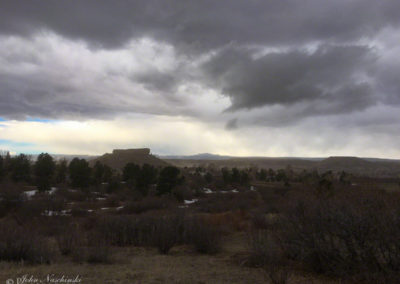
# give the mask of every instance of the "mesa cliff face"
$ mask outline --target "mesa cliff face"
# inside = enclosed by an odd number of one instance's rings
[[[115,169],[121,169],[128,163],[134,163],[140,165],[147,164],[158,167],[161,166],[167,166],[168,163],[150,154],[150,148],[142,148],[140,149],[115,149],[111,154],[107,153],[91,161],[91,164],[94,165],[98,161],[111,167]]]

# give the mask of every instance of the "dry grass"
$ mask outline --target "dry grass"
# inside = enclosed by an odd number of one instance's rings
[[[0,283],[11,277],[17,277],[25,274],[32,275],[39,278],[45,278],[48,273],[59,275],[66,275],[71,276],[80,275],[82,279],[82,283],[171,283],[265,283],[263,272],[247,268],[239,268],[233,264],[227,262],[224,256],[218,256],[212,257],[194,254],[187,254],[183,251],[179,251],[179,248],[172,251],[170,255],[161,255],[154,249],[130,248],[118,254],[118,263],[109,265],[98,265],[65,263],[45,266],[21,266],[17,264],[0,263]]]
[[[58,276],[64,275],[72,278],[79,274],[83,284],[100,283],[127,283],[131,284],[138,283],[144,284],[155,283],[240,283],[270,283],[266,272],[262,269],[240,266],[231,259],[237,254],[244,253],[246,246],[245,233],[236,233],[224,239],[223,251],[216,255],[203,255],[194,252],[190,246],[178,246],[173,248],[168,255],[160,255],[156,248],[131,247],[113,248],[114,264],[103,264],[73,263],[70,257],[61,257],[56,263],[48,265],[23,265],[19,263],[0,262],[0,283],[5,283],[5,279],[20,277],[24,275],[32,275],[40,279],[45,279],[48,273]],[[292,273],[288,284],[304,284],[341,283],[325,279],[318,279],[313,276],[303,275]]]

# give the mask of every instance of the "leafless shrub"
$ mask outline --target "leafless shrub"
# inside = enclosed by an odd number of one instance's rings
[[[22,205],[24,200],[24,196],[20,187],[18,187],[14,184],[13,184],[4,183],[0,184],[0,218],[6,216],[9,212],[18,208]]]
[[[29,223],[35,218],[42,216],[53,216],[62,214],[62,212],[66,207],[66,203],[64,199],[57,196],[51,196],[46,193],[44,193],[37,196],[31,200],[25,200],[15,213],[14,216],[21,223]]]
[[[140,223],[138,219],[134,217],[130,216],[104,216],[100,219],[99,219],[95,228],[101,238],[107,243],[111,245],[119,246],[136,245],[140,245],[144,242],[142,241],[148,239],[144,236],[146,229],[149,231],[153,229],[151,223],[145,224],[144,222]],[[142,226],[140,231],[139,226]]]
[[[0,260],[7,261],[16,261],[18,262],[23,261],[34,264],[50,263],[53,258],[54,253],[48,241],[36,233],[28,230],[11,222],[0,224]]]
[[[223,212],[239,210],[246,211],[257,207],[262,204],[262,199],[258,192],[249,191],[251,192],[243,192],[235,193],[231,192],[223,193],[217,193],[208,195],[206,199],[200,200],[194,205],[202,212],[213,213],[219,213]]]
[[[188,188],[187,187],[182,185],[183,186],[179,186],[173,189],[172,192],[173,196],[178,200],[176,201],[182,202],[185,200],[192,200],[194,195],[193,191]]]
[[[96,233],[91,233],[86,236],[86,244],[78,247],[72,251],[72,258],[73,262],[78,263],[83,263],[85,262],[93,264],[109,264],[113,263],[112,250],[111,246],[108,244],[101,238],[96,235]]]
[[[162,197],[150,196],[138,201],[129,202],[120,212],[122,214],[139,214],[154,210],[162,210],[170,208],[175,205],[176,205],[176,201],[172,200],[173,199],[166,197]]]
[[[68,226],[70,227],[65,228],[65,230],[56,236],[56,240],[61,254],[65,255],[69,255],[78,247],[82,244],[82,232],[80,235],[76,228],[72,226]]]
[[[86,248],[86,260],[88,263],[97,264],[109,264],[113,263],[112,255],[110,246],[103,242],[97,241]]]
[[[176,219],[172,216],[163,216],[165,217],[158,218],[154,220],[154,231],[151,233],[152,245],[156,246],[161,254],[168,254],[169,250],[178,242],[180,238],[179,233],[179,227],[177,226]]]
[[[81,202],[85,201],[89,199],[90,193],[88,192],[84,192],[80,190],[74,190],[72,191],[65,188],[61,189],[59,189],[56,194],[66,199],[67,200],[77,202]]]
[[[85,217],[90,215],[90,212],[86,209],[76,208],[72,208],[70,213],[72,217]]]
[[[289,270],[284,267],[274,266],[268,266],[264,268],[267,274],[268,280],[273,284],[287,284],[289,280],[290,276],[288,271]]]
[[[191,217],[186,222],[185,231],[186,239],[187,243],[192,244],[198,252],[208,254],[213,254],[218,253],[221,249],[221,233],[217,227],[211,224],[207,224],[203,218],[197,217]]]
[[[248,262],[249,266],[260,267],[272,266],[275,267],[280,266],[284,264],[284,259],[282,251],[277,242],[273,237],[271,233],[266,230],[253,230],[248,233],[248,243],[250,251],[250,256]]]
[[[353,275],[364,275],[366,279],[371,275],[377,275],[386,276],[395,273],[400,270],[400,245],[398,241],[400,237],[400,222],[398,206],[390,202],[390,198],[384,195],[368,194],[360,192],[354,195],[346,194],[329,199],[307,199],[297,205],[287,216],[281,237],[287,257],[301,261],[316,272],[342,277],[349,277]]]
[[[175,244],[183,242],[184,227],[184,217],[179,214],[172,214],[164,216],[150,216],[146,215],[136,216],[104,216],[96,222],[94,229],[103,240],[108,244],[118,246],[127,246],[131,245],[140,246],[156,246],[160,252],[166,255]]]
[[[105,206],[108,207],[118,207],[120,204],[120,200],[119,196],[115,195],[117,194],[113,194],[109,196],[108,196],[105,201]]]
[[[249,213],[250,217],[249,219],[251,228],[254,230],[276,230],[276,227],[278,227],[280,222],[281,214],[277,213],[273,213],[265,212],[267,210],[255,209],[257,210],[253,210]]]

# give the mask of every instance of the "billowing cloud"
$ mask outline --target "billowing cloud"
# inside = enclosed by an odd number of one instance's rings
[[[42,33],[28,39],[19,37],[0,36],[2,43],[0,50],[0,108],[1,116],[13,119],[24,119],[28,117],[40,117],[58,119],[86,119],[93,118],[108,119],[120,115],[132,113],[146,113],[170,115],[200,115],[196,105],[187,102],[193,94],[204,104],[207,98],[218,99],[213,92],[188,80],[184,80],[189,74],[183,72],[182,68],[190,68],[191,63],[186,63],[187,67],[181,67],[183,59],[176,55],[172,46],[145,39],[133,40],[118,50],[90,50],[86,43],[67,40],[51,33]],[[209,107],[206,112],[216,107]]]
[[[297,50],[279,53],[273,52],[258,58],[253,58],[249,50],[228,49],[221,52],[205,64],[205,72],[211,84],[218,88],[232,100],[231,110],[260,107],[273,104],[291,105],[302,102],[317,102],[322,106],[315,105],[308,107],[306,112],[310,115],[320,112],[350,112],[354,109],[362,109],[374,103],[371,87],[364,79],[374,60],[368,48],[361,46],[323,46],[311,53]]]

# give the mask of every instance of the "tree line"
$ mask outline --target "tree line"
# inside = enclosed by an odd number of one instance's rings
[[[46,191],[50,190],[52,186],[62,184],[69,184],[71,187],[84,190],[91,186],[106,185],[108,190],[112,191],[118,188],[122,183],[127,185],[131,189],[138,190],[143,195],[147,195],[149,188],[154,184],[157,194],[161,195],[170,192],[177,186],[181,185],[185,179],[179,168],[172,166],[167,166],[160,169],[148,164],[139,165],[134,163],[130,163],[126,164],[121,173],[98,161],[97,161],[92,168],[87,160],[75,157],[69,163],[64,159],[57,161],[48,153],[42,153],[38,156],[36,161],[32,162],[29,156],[22,154],[15,156],[11,156],[8,152],[4,157],[0,155],[0,179],[6,179],[16,183],[21,182],[36,185],[39,191]]]

